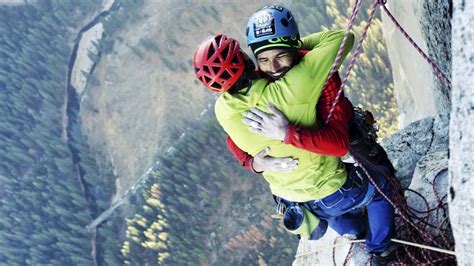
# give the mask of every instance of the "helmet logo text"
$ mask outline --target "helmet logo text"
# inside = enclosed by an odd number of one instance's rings
[[[258,38],[262,36],[271,35],[275,34],[275,27],[274,18],[272,14],[267,12],[261,12],[255,17],[254,28],[254,35],[257,39]]]

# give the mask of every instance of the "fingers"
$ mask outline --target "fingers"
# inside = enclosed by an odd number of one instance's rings
[[[292,171],[296,168],[298,164],[298,160],[294,159],[290,157],[285,157],[283,158],[268,158],[269,161],[271,160],[271,163],[270,162],[267,163],[272,164],[271,165],[272,171],[283,172],[287,172]]]
[[[259,134],[264,135],[265,130],[264,129],[262,126],[262,124],[253,120],[248,118],[245,118],[241,121],[245,124],[249,126],[248,128],[251,132]]]
[[[295,168],[298,164],[298,160],[293,159],[289,162],[288,162],[286,166],[287,166],[287,168],[291,169]],[[280,166],[283,167],[283,165]]]
[[[250,131],[258,134],[265,135],[266,130],[262,127],[262,124],[247,118],[242,120],[243,123],[249,126],[248,129]]]
[[[254,120],[247,118],[245,118],[241,121],[244,123],[248,125],[252,128],[255,128],[259,127],[260,124],[261,123]]]
[[[272,116],[255,107],[251,107],[250,110],[243,113],[243,116],[247,118],[251,119],[260,123],[265,119],[270,117]],[[276,107],[273,103],[268,103],[267,107],[271,113],[279,115],[283,115],[283,113],[278,109]]]
[[[267,105],[267,108],[271,110],[273,112],[276,110],[278,110],[273,103],[269,102]]]
[[[255,107],[251,107],[249,113],[250,111],[253,115],[257,116],[263,120],[265,118],[269,116],[268,114]]]
[[[272,163],[275,165],[288,165],[292,164],[297,163],[298,160],[291,158],[293,157],[288,157],[278,158],[272,157]]]
[[[247,129],[249,129],[250,132],[251,130],[251,132],[259,134],[264,135],[263,129],[251,126]]]
[[[270,151],[270,147],[267,147],[254,156],[254,164],[258,165],[258,168],[263,171],[284,172],[289,172],[294,170],[298,165],[298,160],[290,157],[276,158],[267,155]]]
[[[298,163],[298,161],[293,159],[289,158],[291,160],[287,162],[283,162],[275,165],[274,168],[275,170],[273,171],[284,172],[288,172],[292,171],[297,167]]]
[[[270,151],[270,147],[267,147],[265,148],[254,156],[257,157],[261,157],[261,158],[266,156],[268,155]]]
[[[294,169],[294,167],[289,168],[285,168],[277,167],[278,168],[274,168],[276,169],[272,171],[276,172],[280,172],[284,173],[293,171]]]
[[[256,108],[251,108],[249,111],[243,112],[243,116],[247,119],[260,123],[263,121],[263,117],[259,115],[251,110]],[[258,110],[257,108],[256,110]]]

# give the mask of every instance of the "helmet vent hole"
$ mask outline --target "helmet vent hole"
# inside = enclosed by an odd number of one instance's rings
[[[212,80],[208,77],[207,76],[203,76],[203,80],[202,81],[207,84],[208,83]]]
[[[239,69],[240,68],[230,68],[234,73],[238,73]]]
[[[206,73],[210,73],[209,67],[207,65],[203,65],[203,68]]]
[[[226,46],[224,50],[223,48],[222,54],[221,52],[222,55],[222,58],[227,58],[227,56],[229,52],[229,46]]]
[[[225,80],[227,80],[231,78],[232,77],[230,73],[229,74],[228,70],[226,70],[222,73],[221,77]]]
[[[220,68],[221,67],[214,67],[213,65],[212,69],[215,74],[217,74],[219,72]]]
[[[194,71],[195,73],[199,72],[200,69],[196,67],[195,66]]]
[[[215,50],[213,46],[210,46],[209,49],[208,53],[207,58],[210,58],[214,55],[215,51]]]
[[[231,63],[238,64],[239,64],[239,60],[238,56],[234,56],[232,59]]]
[[[289,24],[287,19],[281,19],[281,23],[283,26],[288,27],[288,23]]]
[[[211,86],[212,87],[219,90],[223,87],[218,83],[216,82],[213,82]]]

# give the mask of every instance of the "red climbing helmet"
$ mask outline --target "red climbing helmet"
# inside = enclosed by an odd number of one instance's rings
[[[195,51],[193,58],[194,73],[201,83],[212,91],[221,92],[225,92],[229,90],[243,74],[245,67],[244,59],[238,41],[225,35],[220,34],[218,35],[212,36],[203,41]]]

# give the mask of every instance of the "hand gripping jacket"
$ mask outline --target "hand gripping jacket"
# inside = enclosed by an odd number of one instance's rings
[[[300,37],[296,21],[291,13],[287,8],[277,5],[273,5],[264,7],[255,12],[250,18],[248,22],[246,31],[247,39],[247,43],[250,47],[255,55],[264,50],[274,48],[285,48],[298,47]]]
[[[193,58],[193,62],[194,72],[196,76],[203,85],[213,91],[220,92],[226,92],[232,87],[243,74],[245,67],[244,59],[238,41],[225,35],[216,35],[210,37],[203,41],[195,51]]]

